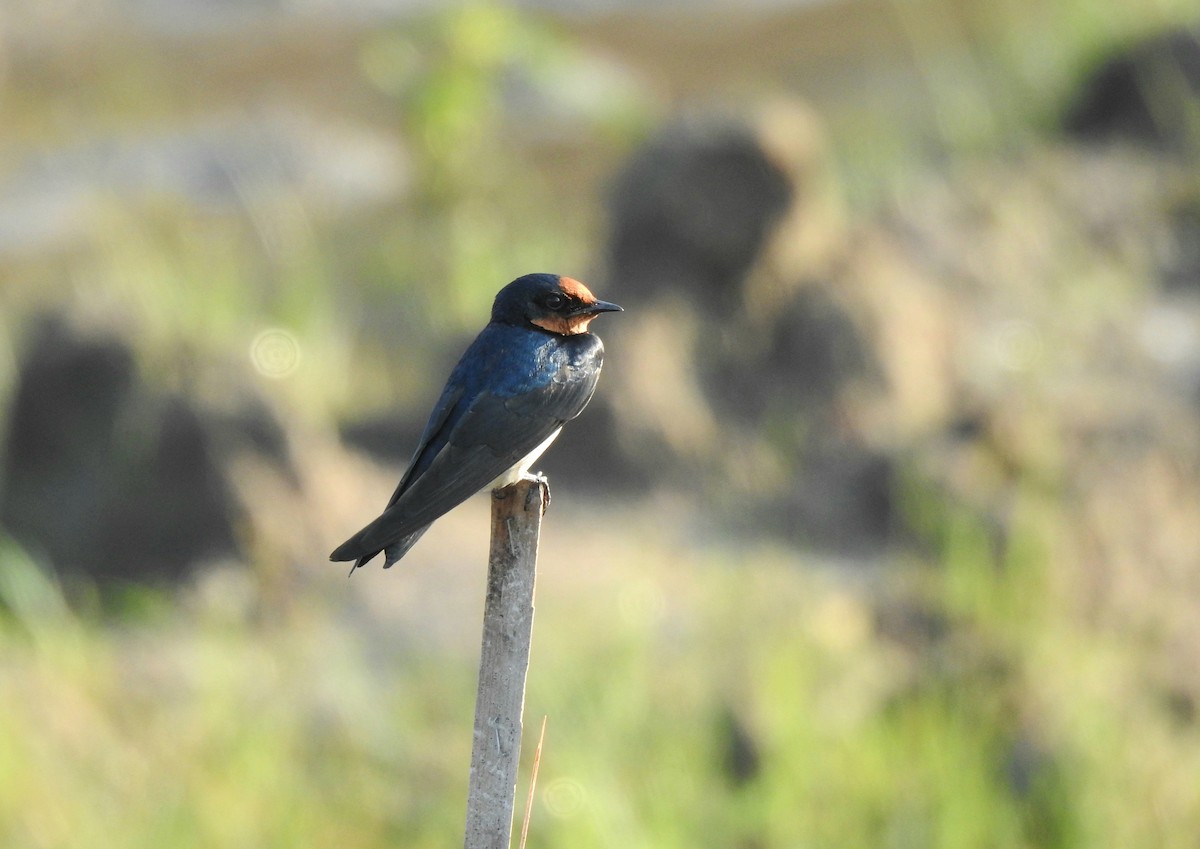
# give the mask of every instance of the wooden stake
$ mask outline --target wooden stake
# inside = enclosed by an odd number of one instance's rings
[[[509,849],[512,830],[517,768],[520,756],[524,695],[531,640],[537,551],[542,514],[549,495],[547,485],[536,481],[521,481],[492,493],[491,543],[468,795],[464,849]]]

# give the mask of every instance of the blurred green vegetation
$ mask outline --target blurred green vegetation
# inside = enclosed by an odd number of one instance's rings
[[[736,553],[679,549],[666,540],[617,546],[623,559],[586,579],[544,573],[526,709],[527,722],[550,716],[530,846],[808,846],[1066,847],[1187,846],[1200,826],[1194,778],[1200,765],[1197,731],[1143,686],[1139,657],[1131,645],[1100,639],[1073,617],[1074,594],[1050,581],[1057,517],[1044,495],[1029,491],[1022,496],[1011,542],[998,551],[984,530],[945,505],[929,527],[931,559],[900,566],[866,593],[769,546]],[[361,631],[312,598],[280,618],[253,614],[235,603],[237,588],[188,596],[125,626],[70,611],[57,587],[9,544],[0,563],[4,615],[0,655],[0,724],[7,740],[0,756],[0,840],[13,847],[105,846],[442,846],[457,839],[465,790],[474,672],[473,658],[408,644],[369,648]],[[751,743],[748,765],[733,768],[733,723]]]
[[[525,718],[550,717],[529,846],[620,847],[1193,847],[1200,827],[1200,732],[1187,707],[1148,683],[1141,644],[1089,626],[1071,588],[1055,579],[1083,557],[1061,539],[1063,494],[1034,485],[1020,489],[1003,542],[971,511],[914,487],[904,503],[922,539],[889,573],[862,577],[820,572],[800,555],[763,544],[738,550],[684,546],[634,509],[616,518],[632,527],[602,568],[580,580],[551,580],[540,596]],[[335,601],[343,584],[320,584],[277,606],[255,564],[181,592],[147,590],[123,617],[101,612],[85,593],[66,593],[12,541],[0,538],[0,845],[17,849],[177,847],[438,847],[457,842],[465,799],[476,659],[465,653],[364,629]],[[63,254],[5,259],[6,286],[0,292],[0,397],[11,388],[17,344],[33,313],[63,302],[87,316],[130,324],[143,366],[165,385],[218,385],[264,326],[286,327],[305,352],[297,372],[268,390],[289,415],[320,424],[345,411],[424,403],[435,375],[479,322],[498,283],[519,271],[589,268],[603,220],[596,197],[569,197],[538,162],[546,153],[504,119],[502,100],[513,75],[552,88],[582,51],[567,29],[495,4],[478,4],[367,34],[354,44],[354,72],[379,123],[403,133],[413,173],[409,192],[381,208],[327,221],[295,197],[248,200],[235,216],[195,210],[168,198],[115,199],[89,208],[87,238]],[[954,161],[1045,133],[1064,93],[1101,48],[1195,12],[1190,3],[895,2],[889,6],[910,36],[933,119],[882,137],[876,116],[847,110],[831,127],[842,171],[862,207],[929,165],[914,138],[935,135]],[[86,127],[144,125],[170,111],[173,89],[131,56],[101,70]],[[582,132],[615,160],[656,120],[652,95],[589,113]],[[24,140],[58,137],[51,110],[9,79]]]

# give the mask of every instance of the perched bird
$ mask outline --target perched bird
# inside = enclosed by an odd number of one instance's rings
[[[386,569],[406,554],[432,522],[481,489],[502,487],[530,477],[529,468],[557,437],[564,423],[578,416],[594,394],[603,360],[603,342],[587,330],[591,321],[602,312],[623,310],[619,305],[598,300],[585,285],[573,279],[551,274],[528,274],[504,286],[494,300],[490,322],[474,340],[455,367],[429,419],[408,468],[382,514],[330,554],[333,561],[355,561],[351,572],[383,551]]]

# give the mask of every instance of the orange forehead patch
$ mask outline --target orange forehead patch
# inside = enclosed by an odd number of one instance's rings
[[[572,278],[566,277],[559,277],[559,288],[564,294],[577,299],[585,303],[592,303],[597,300],[585,284]]]

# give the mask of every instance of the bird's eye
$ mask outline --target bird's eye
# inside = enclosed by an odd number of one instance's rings
[[[552,310],[556,310],[562,307],[565,302],[565,300],[563,296],[556,294],[551,294],[545,298],[544,303],[546,307]]]

